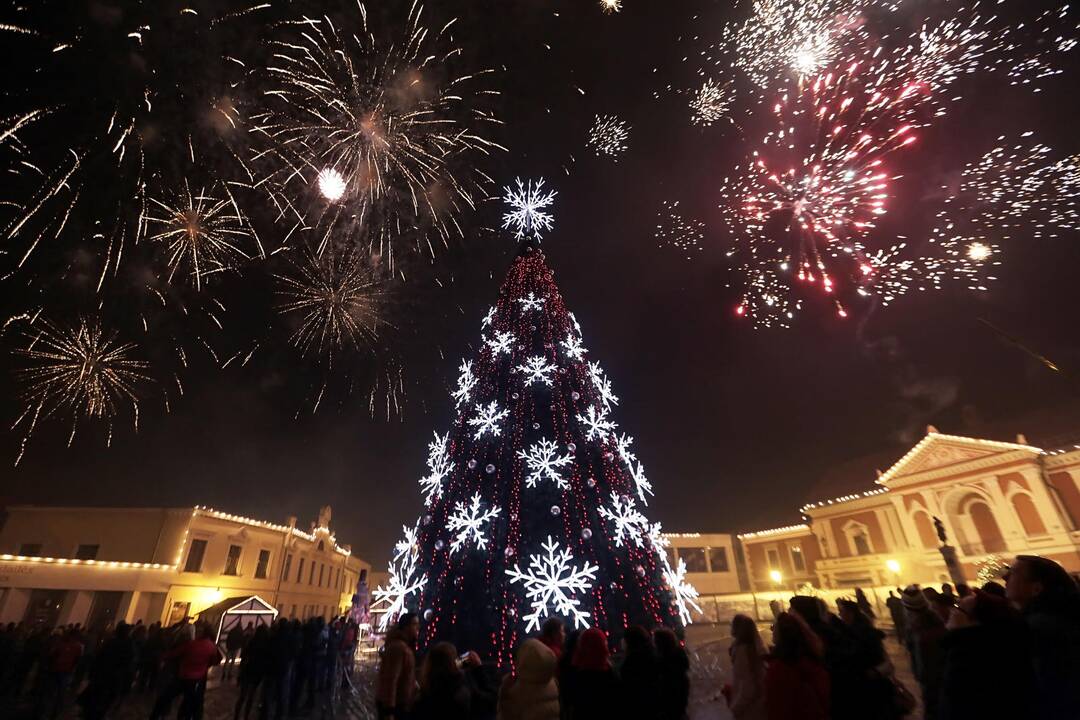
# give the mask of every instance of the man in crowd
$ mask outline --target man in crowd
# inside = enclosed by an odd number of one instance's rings
[[[386,637],[376,683],[376,707],[379,720],[394,718],[398,720],[405,718],[412,705],[416,686],[415,665],[415,647],[419,634],[419,617],[413,613],[407,612],[400,615],[395,625]]]

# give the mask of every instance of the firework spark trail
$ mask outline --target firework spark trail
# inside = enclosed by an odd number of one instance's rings
[[[283,299],[277,310],[284,315],[297,314],[301,320],[290,341],[305,356],[319,356],[328,368],[332,367],[336,356],[344,350],[370,346],[378,340],[380,327],[385,324],[382,313],[386,295],[384,284],[377,270],[353,250],[330,250],[320,254],[306,250],[287,274],[275,275],[279,283],[278,294]]]
[[[197,290],[201,290],[203,278],[210,274],[235,269],[240,261],[248,257],[242,248],[243,241],[251,240],[252,235],[231,197],[217,197],[204,189],[194,194],[185,180],[183,192],[167,200],[151,199],[152,209],[144,218],[152,228],[149,241],[165,243],[168,247],[167,263],[170,283],[181,267],[189,275]]]
[[[499,122],[479,106],[480,99],[497,94],[479,84],[491,71],[480,71],[439,79],[462,50],[450,46],[452,20],[436,32],[423,25],[423,5],[413,2],[401,37],[383,44],[368,25],[366,7],[360,3],[357,30],[337,26],[329,17],[311,18],[284,24],[284,36],[270,42],[272,57],[266,73],[271,89],[264,92],[264,107],[254,114],[255,132],[267,145],[252,158],[253,165],[270,167],[256,184],[269,190],[276,205],[287,210],[301,228],[314,228],[325,240],[337,222],[360,224],[373,250],[385,255],[392,269],[402,236],[434,255],[436,241],[445,245],[451,236],[463,236],[458,217],[486,196],[491,179],[475,167],[479,159],[503,148],[482,133]]]
[[[134,358],[135,344],[119,342],[115,334],[105,331],[96,319],[83,318],[73,326],[60,325],[39,317],[23,331],[24,344],[14,352],[26,361],[27,366],[18,370],[15,375],[22,383],[21,395],[24,409],[13,427],[24,426],[22,445],[16,464],[21,460],[27,443],[39,420],[58,414],[64,415],[71,423],[68,443],[73,442],[80,419],[106,421],[110,439],[113,421],[124,405],[129,406],[137,430],[139,403],[138,387],[151,381],[145,373],[148,364]]]

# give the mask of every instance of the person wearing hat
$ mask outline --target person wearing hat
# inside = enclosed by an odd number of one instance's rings
[[[946,632],[945,626],[941,619],[930,607],[926,597],[917,585],[911,585],[904,589],[901,598],[907,620],[907,645],[911,656],[913,673],[921,686],[925,720],[935,720],[938,716],[938,711],[941,683],[944,670],[944,654],[941,644]]]

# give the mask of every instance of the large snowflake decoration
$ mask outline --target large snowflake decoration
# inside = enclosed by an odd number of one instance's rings
[[[575,627],[587,627],[586,619],[591,615],[579,608],[580,600],[573,596],[591,589],[598,566],[585,562],[580,569],[572,565],[573,556],[568,548],[557,551],[560,545],[549,536],[543,546],[545,554],[531,556],[528,568],[523,571],[518,564],[504,572],[511,578],[510,583],[522,582],[528,599],[532,604],[533,611],[522,618],[527,621],[526,633],[539,629],[542,618],[555,614],[572,618]]]
[[[611,509],[601,506],[598,511],[599,515],[613,523],[615,534],[614,539],[616,547],[622,547],[624,541],[633,543],[638,547],[643,547],[643,534],[647,534],[649,530],[649,524],[647,518],[637,510],[632,497],[622,496],[615,492],[611,492]]]
[[[672,571],[664,553],[664,562],[665,566],[664,577],[671,590],[674,602],[681,620],[684,625],[692,624],[692,618],[688,606],[701,613],[701,608],[695,601],[699,594],[697,590],[686,581],[686,569],[685,562],[680,558],[677,563],[677,569]]]
[[[553,215],[542,210],[552,205],[557,191],[542,192],[544,180],[540,179],[535,184],[530,179],[526,184],[516,178],[517,190],[513,189],[509,186],[504,187],[503,201],[511,208],[503,216],[504,228],[513,227],[517,238],[530,234],[539,239],[542,231],[548,231],[552,229],[554,221]]]
[[[522,307],[522,311],[537,310],[541,309],[545,302],[545,298],[538,298],[531,290],[527,295],[516,300]]]
[[[667,564],[667,556],[664,549],[670,545],[670,540],[663,535],[661,523],[657,522],[648,525],[646,532],[646,537],[652,547],[659,555],[664,563]]]
[[[429,474],[420,480],[421,489],[425,497],[425,505],[429,505],[435,500],[441,497],[443,481],[449,473],[451,465],[449,457],[448,446],[449,432],[441,436],[434,432],[434,439],[429,445],[429,455],[427,461]]]
[[[633,437],[626,434],[621,434],[616,439],[617,452],[619,456],[628,466],[632,467],[636,457],[631,448],[634,441]]]
[[[610,410],[611,405],[618,405],[618,397],[614,395],[611,383],[609,379],[605,377],[604,373],[598,361],[594,361],[587,364],[588,371],[592,382],[597,391],[606,410]]]
[[[548,386],[552,386],[552,381],[551,374],[555,372],[557,368],[554,364],[547,361],[543,356],[535,355],[527,358],[524,363],[515,367],[514,370],[526,376],[525,383],[529,384],[540,382]]]
[[[489,309],[482,321],[482,329],[490,326],[493,321],[497,309],[493,306],[489,308]]]
[[[462,404],[470,399],[471,392],[476,386],[478,381],[472,371],[472,361],[467,361],[463,360],[459,368],[459,376],[457,382],[457,388],[450,394],[455,401],[455,406],[458,410]]]
[[[509,411],[507,409],[499,410],[497,401],[492,401],[486,405],[479,404],[475,405],[476,416],[467,420],[468,425],[475,426],[474,439],[478,439],[487,433],[496,436],[501,435],[501,429],[498,423],[507,416]]]
[[[487,542],[482,526],[500,514],[500,508],[492,508],[481,512],[481,501],[480,494],[476,493],[473,497],[470,505],[457,501],[453,512],[449,515],[447,528],[452,532],[458,532],[451,543],[451,555],[471,540],[479,550],[485,549]]]
[[[376,602],[385,601],[389,604],[379,623],[379,631],[386,631],[389,625],[404,609],[408,597],[417,592],[427,583],[428,578],[426,574],[418,578],[414,578],[418,553],[417,543],[418,524],[411,529],[403,525],[405,538],[396,544],[394,557],[388,566],[389,578],[387,587],[379,586],[373,592],[373,598]]]
[[[525,461],[529,471],[526,480],[526,486],[530,488],[535,487],[543,480],[550,480],[560,489],[566,489],[569,483],[561,476],[560,469],[571,463],[574,459],[574,455],[570,452],[560,456],[557,451],[555,442],[543,438],[537,443],[532,445],[526,450],[519,450],[516,455]]]
[[[629,469],[639,497],[644,504],[648,504],[645,494],[654,495],[651,483],[646,476],[643,464],[639,461],[633,464],[628,464]]]
[[[494,356],[504,353],[510,355],[514,340],[514,336],[512,332],[506,331],[497,331],[493,338],[486,338],[484,341]]]
[[[582,331],[580,325],[573,312],[568,312],[571,321],[579,337],[582,335]]]
[[[582,343],[580,337],[570,334],[566,339],[560,343],[564,349],[568,358],[579,361],[583,359],[584,354],[588,352]]]
[[[589,406],[585,415],[577,414],[577,420],[586,426],[586,440],[598,439],[603,440],[607,438],[612,430],[616,428],[617,424],[607,419],[608,412],[606,408],[598,411],[594,406]]]

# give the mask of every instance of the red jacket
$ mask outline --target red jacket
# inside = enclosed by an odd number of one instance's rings
[[[59,641],[50,653],[50,671],[57,673],[73,673],[83,653],[83,644],[73,637],[65,637]]]
[[[765,679],[767,714],[769,720],[828,720],[830,713],[830,688],[829,675],[821,663],[804,657],[794,662],[787,662],[775,659],[768,662]]]
[[[214,641],[204,638],[189,641],[165,654],[165,659],[179,657],[178,678],[184,680],[205,680],[210,667],[219,664],[223,658]]]

